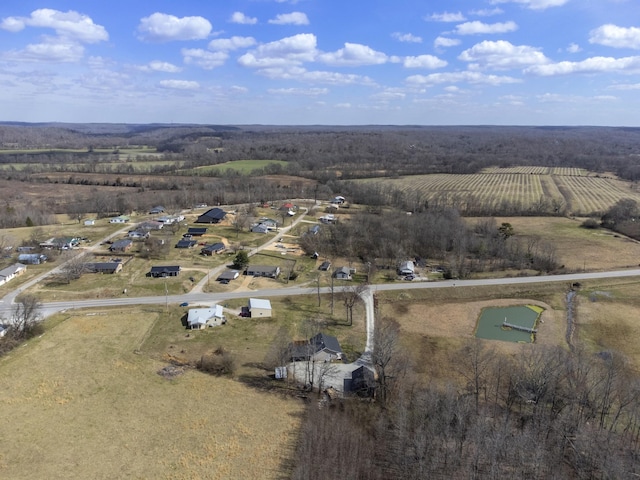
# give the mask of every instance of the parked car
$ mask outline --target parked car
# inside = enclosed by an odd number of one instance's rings
[[[181,307],[186,307],[190,304],[188,302],[184,302],[179,305]]]
[[[408,281],[412,281],[416,278],[415,277],[414,275],[406,275],[404,278],[404,280]]]

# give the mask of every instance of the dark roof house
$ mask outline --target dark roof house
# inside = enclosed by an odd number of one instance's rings
[[[277,278],[280,273],[280,267],[276,266],[253,265],[249,265],[246,270],[246,275],[257,277],[262,277]]]
[[[181,270],[181,266],[153,266],[150,271],[147,275],[155,278],[173,276],[177,276]]]
[[[213,244],[204,246],[201,250],[201,254],[203,255],[207,255],[211,256],[211,255],[220,253],[226,249],[225,245],[220,242],[218,242]]]
[[[130,239],[122,239],[115,241],[109,248],[110,251],[115,252],[124,252],[128,250],[132,247],[133,243],[134,242]]]
[[[199,216],[195,223],[203,223],[216,224],[223,220],[226,216],[226,212],[219,208],[212,208],[203,214]]]
[[[180,248],[184,249],[193,248],[196,244],[197,246],[197,241],[193,240],[185,239],[180,240],[176,243],[175,248]]]
[[[85,263],[84,266],[87,272],[92,273],[99,273],[112,274],[117,273],[122,270],[122,262],[96,262],[94,263]]]
[[[319,333],[307,341],[303,342],[295,342],[290,345],[291,361],[307,361],[309,360],[324,361],[341,360],[343,353],[336,337],[322,333]]]
[[[207,233],[208,228],[206,227],[190,227],[187,232],[188,235],[197,236],[201,236]]]

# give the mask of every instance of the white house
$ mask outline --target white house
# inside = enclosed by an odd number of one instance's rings
[[[227,323],[223,311],[223,307],[220,305],[214,305],[213,307],[209,308],[190,309],[188,313],[187,324],[189,329],[203,329],[209,326],[218,326]]]
[[[95,219],[88,219],[84,221],[84,225],[87,226],[91,226],[95,225]]]
[[[21,263],[17,263],[9,267],[0,270],[0,286],[8,282],[18,276],[26,272],[27,266]]]
[[[398,273],[401,275],[411,275],[415,273],[415,267],[413,262],[411,261],[404,261],[399,265],[398,269]]]
[[[270,301],[267,299],[262,299],[250,298],[248,303],[248,307],[249,313],[251,318],[255,318],[260,317],[267,318],[272,316],[272,309]]]
[[[112,223],[127,223],[130,221],[130,217],[123,215],[119,215],[121,216],[114,217],[109,220],[111,224]]]

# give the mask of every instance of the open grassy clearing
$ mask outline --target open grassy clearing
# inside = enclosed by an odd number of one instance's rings
[[[556,345],[566,348],[566,296],[569,286],[561,283],[554,283],[545,285],[458,288],[397,292],[378,292],[380,315],[393,317],[401,323],[402,343],[412,360],[412,366],[424,382],[451,382],[452,366],[456,361],[457,351],[468,341],[473,340],[477,320],[482,308],[530,304],[544,308],[538,328],[535,345]],[[577,333],[574,337],[574,343],[594,353],[606,350],[614,350],[622,353],[636,370],[640,370],[640,346],[637,341],[640,336],[640,283],[638,279],[605,280],[583,282],[577,296],[576,321]],[[492,348],[509,355],[517,355],[524,345],[484,339]]]
[[[592,230],[581,228],[580,225],[584,219],[570,219],[562,217],[497,217],[495,222],[499,225],[503,222],[511,223],[517,237],[522,237],[525,243],[530,239],[536,238],[551,243],[555,246],[559,263],[564,265],[568,271],[594,270],[607,270],[621,268],[637,267],[640,262],[640,242],[625,237],[603,229]],[[469,219],[469,223],[475,223],[477,219]]]
[[[287,165],[287,161],[275,160],[237,160],[235,161],[218,164],[198,167],[191,169],[182,170],[182,172],[194,174],[196,175],[200,173],[217,172],[221,173],[227,171],[234,171],[243,174],[249,174],[256,170],[258,170],[270,165],[279,165],[283,167]]]
[[[169,381],[156,373],[168,363],[151,357],[145,348],[160,323],[180,320],[167,318],[159,309],[146,308],[138,311],[109,310],[97,311],[90,315],[68,315],[57,326],[0,361],[3,386],[0,397],[0,438],[7,439],[0,454],[0,477],[13,479],[126,478],[182,479],[193,478],[232,479],[260,478],[280,478],[283,460],[290,454],[303,406],[299,401],[264,393],[233,380],[212,377],[190,369]]]
[[[620,199],[629,198],[640,201],[640,194],[631,187],[631,182],[623,182],[610,176],[601,176],[578,169],[559,169],[550,173],[542,173],[543,167],[527,167],[519,167],[510,169],[491,169],[479,174],[454,175],[450,174],[417,175],[400,178],[370,179],[364,181],[393,186],[406,191],[416,191],[422,198],[433,204],[456,206],[464,211],[472,207],[477,209],[480,204],[485,211],[497,210],[504,203],[514,205],[523,211],[536,211],[539,205],[552,204],[565,208],[567,212],[576,215],[600,214],[608,209]]]

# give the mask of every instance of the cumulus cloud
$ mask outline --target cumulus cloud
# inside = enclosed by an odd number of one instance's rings
[[[475,45],[469,49],[463,51],[458,57],[460,60],[473,63],[475,67],[489,68],[494,69],[508,69],[519,68],[532,65],[538,65],[550,63],[550,60],[537,48],[524,45],[516,46],[507,41],[501,40],[499,41],[484,41]]]
[[[640,90],[640,83],[635,83],[637,84],[617,84],[607,87],[608,89],[625,91],[626,90]]]
[[[211,52],[201,49],[182,49],[181,52],[185,63],[189,65],[196,65],[206,70],[210,70],[217,67],[224,65],[229,56],[226,52],[218,51],[220,52]]]
[[[29,17],[10,17],[4,18],[0,24],[0,28],[12,32],[17,32],[23,30],[26,26],[44,28],[51,28],[61,37],[66,39],[84,43],[95,43],[108,40],[109,37],[107,32],[103,26],[95,24],[89,16],[73,11],[62,12],[57,10],[44,8],[33,11]]]
[[[243,55],[238,59],[238,63],[244,67],[265,69],[263,68],[294,66],[313,61],[317,54],[316,46],[317,42],[316,36],[312,34],[300,34],[284,38],[276,41],[261,45],[255,49]]]
[[[309,25],[309,20],[305,13],[299,12],[294,12],[286,14],[280,14],[276,16],[276,18],[270,20],[267,22],[271,24],[282,25]]]
[[[258,22],[257,18],[253,17],[249,17],[244,14],[244,13],[236,11],[231,16],[229,21],[232,23],[248,25],[253,25],[257,23]]]
[[[309,71],[302,67],[296,66],[275,66],[271,67],[258,69],[258,73],[270,79],[293,81],[316,84],[338,85],[342,86],[349,85],[364,85],[373,86],[376,84],[370,77],[352,74],[344,74],[336,72],[322,71]]]
[[[414,86],[430,86],[445,83],[458,83],[481,84],[496,86],[504,84],[512,84],[522,82],[519,79],[507,76],[489,75],[478,72],[466,71],[461,72],[449,72],[437,73],[426,75],[413,75],[406,78],[407,83]]]
[[[469,12],[470,15],[481,16],[485,17],[503,14],[504,12],[501,8],[495,7],[497,8],[489,9],[485,9],[473,10]]]
[[[453,39],[440,36],[439,36],[435,39],[434,44],[435,48],[444,47],[450,47],[459,45],[462,41],[459,39]]]
[[[84,47],[76,42],[53,41],[40,43],[27,45],[24,49],[17,51],[11,51],[3,53],[2,58],[15,61],[36,62],[67,63],[77,62],[82,59],[84,52]]]
[[[208,45],[209,50],[225,51],[229,51],[236,50],[242,48],[247,48],[253,46],[258,42],[252,37],[247,37],[233,36],[233,37],[222,39],[218,39],[212,40]]]
[[[343,66],[357,66],[383,64],[387,62],[388,58],[386,54],[374,50],[368,46],[360,44],[350,43],[345,43],[344,48],[340,49],[335,52],[325,53],[318,55],[318,60],[328,65]]]
[[[541,76],[552,76],[565,75],[577,73],[605,73],[609,72],[622,73],[640,73],[640,56],[633,56],[629,57],[618,58],[606,57],[592,57],[579,62],[572,62],[566,61],[545,65],[535,65],[525,69],[525,73]]]
[[[184,17],[180,18],[175,16],[156,12],[149,16],[142,18],[138,26],[137,30],[139,34],[138,37],[142,41],[159,43],[173,41],[197,40],[206,38],[210,33],[212,29],[211,23],[203,17],[197,16]]]
[[[516,31],[518,27],[516,23],[512,21],[498,23],[488,24],[478,21],[473,21],[471,22],[467,22],[457,25],[455,29],[455,33],[462,35],[488,34],[505,33]]]
[[[391,36],[395,39],[401,42],[412,43],[422,43],[422,38],[418,36],[416,36],[410,33],[406,33],[394,32]]]
[[[198,90],[200,87],[199,83],[195,81],[179,80],[163,80],[158,83],[162,88],[181,90]]]
[[[590,32],[589,43],[596,44],[618,48],[623,48],[640,49],[640,28],[636,27],[628,27],[630,28],[621,27],[611,24],[606,24],[595,29]]]
[[[491,0],[490,4],[516,3],[524,5],[527,8],[534,10],[544,10],[551,7],[557,7],[562,6],[569,2],[569,0]]]
[[[302,88],[279,88],[277,89],[269,89],[266,91],[270,94],[283,95],[308,96],[314,97],[328,94],[329,90],[326,88],[310,88],[306,89]]]
[[[577,53],[581,51],[582,51],[582,49],[578,44],[574,43],[570,43],[566,50],[569,53]]]
[[[446,61],[438,58],[438,57],[430,55],[420,55],[418,56],[411,56],[405,57],[403,64],[405,68],[419,68],[432,69],[441,68],[447,65]]]
[[[179,67],[168,62],[160,61],[152,61],[145,65],[137,67],[139,71],[149,72],[153,71],[154,72],[175,73],[179,72],[183,69]]]
[[[370,98],[373,100],[385,103],[398,100],[403,100],[407,95],[403,92],[399,91],[395,89],[387,89],[385,91],[373,94]]]
[[[464,22],[466,19],[464,15],[460,12],[453,13],[446,12],[442,13],[434,13],[426,19],[440,22]]]

